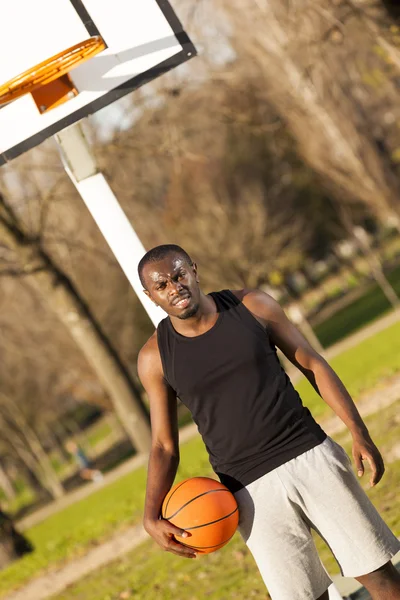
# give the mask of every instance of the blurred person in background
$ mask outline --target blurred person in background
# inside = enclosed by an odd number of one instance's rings
[[[81,447],[73,440],[69,440],[66,445],[68,452],[73,456],[75,461],[79,468],[79,474],[82,479],[97,482],[103,481],[103,475],[100,470],[92,468],[91,462]]]

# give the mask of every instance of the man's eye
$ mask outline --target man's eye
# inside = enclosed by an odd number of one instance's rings
[[[157,287],[158,290],[161,290],[165,288],[165,283],[161,283],[163,284],[159,284]]]
[[[179,278],[183,278],[185,276],[185,272],[180,272],[178,276]]]

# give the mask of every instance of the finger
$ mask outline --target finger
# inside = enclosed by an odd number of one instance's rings
[[[174,535],[179,537],[186,538],[190,537],[192,534],[184,530],[180,529],[175,529]]]
[[[181,537],[186,538],[190,536],[191,536],[191,534],[183,529],[177,527],[167,520],[163,520],[164,528],[165,526],[165,531],[172,535]]]
[[[360,453],[354,453],[353,456],[357,472],[358,476],[361,477],[364,473],[364,466],[362,461],[362,457]]]
[[[194,549],[174,541],[171,538],[167,546],[167,550],[177,555],[189,558],[196,558],[197,554]]]
[[[368,456],[365,457],[368,462],[371,472],[370,480],[369,482],[371,487],[374,486],[377,481],[379,470],[378,465],[374,457]]]
[[[383,459],[380,457],[375,459],[374,457],[366,457],[372,470],[372,474],[370,479],[370,483],[371,487],[375,486],[382,478],[385,470]]]
[[[178,556],[182,558],[193,559],[194,559],[198,556],[195,554],[184,554],[171,548],[172,549],[168,549],[169,552]]]

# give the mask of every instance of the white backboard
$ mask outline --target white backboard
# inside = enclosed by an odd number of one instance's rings
[[[196,51],[167,0],[8,0],[0,15],[0,85],[50,57],[94,35],[100,35],[108,46],[105,50],[69,72],[69,75],[79,93],[74,98],[41,115],[30,93],[0,107],[0,165],[9,161],[73,123],[115,101],[140,86],[194,56]]]

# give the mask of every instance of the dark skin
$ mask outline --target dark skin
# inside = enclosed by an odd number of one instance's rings
[[[164,376],[155,332],[140,351],[138,361],[138,374],[149,397],[152,432],[152,446],[149,463],[144,520],[144,527],[163,549],[183,557],[196,558],[196,552],[184,544],[190,544],[190,534],[159,518],[162,502],[173,483],[179,463],[179,447],[176,393],[168,386]],[[280,306],[272,297],[260,291],[242,289],[233,292],[264,327],[268,327],[273,342],[283,353],[307,378],[316,391],[341,419],[348,428],[353,438],[352,456],[359,476],[364,474],[364,461],[370,468],[370,485],[375,486],[383,476],[384,464],[380,453],[373,442],[355,405],[340,379],[324,359],[314,350],[303,336],[288,319]],[[143,274],[146,287],[144,291],[154,303],[162,308],[170,317],[173,327],[182,335],[189,337],[201,335],[213,327],[218,317],[217,309],[213,299],[201,291],[196,264],[190,265],[179,253],[171,253],[161,262],[146,264]],[[380,575],[372,574],[364,576],[359,580],[373,593],[374,600],[400,600],[400,588],[393,588],[396,595],[381,596],[375,589],[377,578],[386,579],[390,585],[397,585],[389,563],[380,570]],[[329,595],[323,594],[318,600],[327,600]]]

